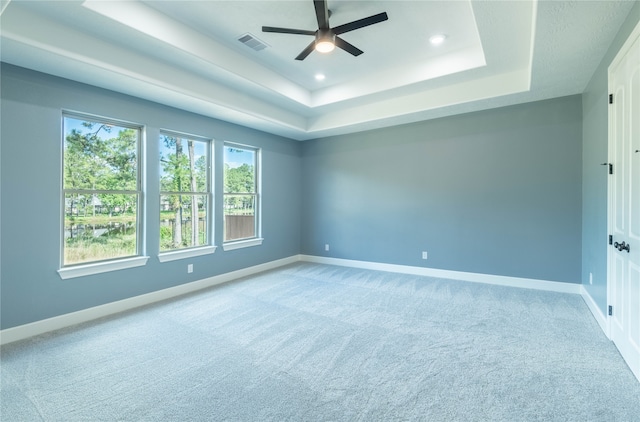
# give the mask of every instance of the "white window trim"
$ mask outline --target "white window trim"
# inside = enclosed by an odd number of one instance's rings
[[[63,110],[61,123],[63,147],[61,151],[60,162],[62,170],[60,182],[62,198],[61,205],[61,212],[62,222],[60,229],[61,248],[60,253],[60,267],[57,271],[61,279],[68,279],[103,273],[142,266],[146,264],[150,256],[145,256],[146,244],[145,230],[146,226],[145,220],[145,205],[144,196],[146,188],[144,175],[146,170],[145,130],[143,125],[121,120],[117,120],[84,113],[77,113]],[[137,178],[137,190],[129,192],[137,195],[136,238],[136,256],[115,259],[107,261],[94,261],[84,264],[64,266],[64,256],[65,240],[64,236],[65,224],[65,203],[64,172],[64,142],[65,138],[64,125],[65,117],[81,120],[88,119],[98,122],[105,123],[137,130],[139,135],[137,142],[137,163],[138,167]]]
[[[227,242],[223,244],[223,250],[226,251],[262,245],[264,238],[251,238],[247,239]]]
[[[207,246],[203,247],[190,248],[181,250],[175,250],[168,252],[162,253],[158,255],[158,259],[161,263],[201,256],[215,253],[217,246]]]
[[[234,239],[223,242],[223,251],[227,251],[249,247],[257,246],[261,245],[263,240],[262,236],[262,180],[261,174],[262,160],[262,149],[254,146],[226,141],[223,144],[223,148],[228,146],[249,149],[254,151],[256,155],[255,162],[255,188],[254,192],[247,193],[243,192],[238,192],[228,193],[223,191],[223,199],[226,194],[235,195],[251,195],[255,197],[256,211],[255,216],[256,220],[255,225],[255,237],[240,239]]]
[[[160,262],[166,262],[214,253],[217,247],[213,245],[214,239],[214,224],[215,212],[212,173],[214,166],[214,139],[165,129],[160,129],[160,136],[164,135],[184,138],[184,139],[207,143],[207,163],[208,167],[207,176],[207,192],[169,192],[160,190],[160,197],[163,195],[182,194],[187,195],[199,195],[207,197],[207,229],[206,233],[207,239],[207,245],[197,246],[186,249],[173,249],[166,251],[159,251],[158,258]]]
[[[57,271],[61,279],[68,279],[103,273],[142,266],[145,266],[150,256],[137,256],[134,257],[110,261],[96,262],[88,264],[64,267]]]

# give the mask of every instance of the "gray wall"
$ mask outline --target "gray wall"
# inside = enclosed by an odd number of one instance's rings
[[[637,2],[622,26],[585,90],[583,97],[583,201],[582,206],[583,222],[582,229],[583,235],[582,258],[582,283],[604,314],[607,304],[607,192],[608,174],[605,167],[599,164],[607,162],[608,124],[608,68],[616,54],[640,19],[640,2]],[[589,284],[589,274],[592,273],[593,285]]]
[[[1,218],[1,328],[7,328],[162,289],[246,267],[298,254],[300,250],[300,163],[301,145],[297,142],[97,88],[3,64],[1,70]],[[61,165],[61,113],[63,109],[120,119],[145,125],[148,160],[147,179],[147,252],[151,257],[146,266],[85,277],[63,280],[57,274],[60,253]],[[157,166],[159,128],[186,132],[216,139],[216,203],[221,204],[222,144],[225,140],[262,147],[263,201],[263,246],[225,252],[221,248],[213,255],[163,263],[158,262],[159,230],[155,222],[159,217]],[[215,223],[215,244],[222,245],[222,219],[219,213]],[[194,263],[194,273],[186,274],[187,263]]]
[[[302,251],[306,254],[479,273],[577,283],[581,280],[581,240],[582,106],[580,95],[479,112],[379,130],[305,142],[303,146],[303,207]],[[421,260],[421,251],[428,251],[428,260]],[[324,244],[330,244],[330,251],[325,253]]]

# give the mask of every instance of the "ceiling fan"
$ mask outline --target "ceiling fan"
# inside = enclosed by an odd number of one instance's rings
[[[304,60],[314,49],[320,52],[331,52],[336,46],[357,57],[364,52],[341,38],[338,35],[384,21],[388,19],[387,12],[381,13],[365,18],[331,28],[329,25],[329,18],[332,12],[328,9],[327,0],[313,0],[318,24],[318,29],[314,31],[297,29],[263,26],[261,31],[266,32],[305,35],[315,36],[315,40],[308,45],[295,59],[298,60]]]

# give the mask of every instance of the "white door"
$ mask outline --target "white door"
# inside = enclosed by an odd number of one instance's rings
[[[635,375],[640,381],[640,24],[639,24],[609,67],[609,92],[614,95],[610,99],[609,112],[609,161],[612,165],[613,174],[609,176],[609,226],[611,237],[608,258],[608,290],[611,338]]]

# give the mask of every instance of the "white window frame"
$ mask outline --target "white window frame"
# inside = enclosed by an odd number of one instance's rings
[[[254,220],[255,228],[255,234],[253,237],[237,239],[227,241],[223,239],[223,251],[229,251],[249,247],[261,245],[264,239],[262,237],[262,197],[261,193],[262,189],[261,164],[262,153],[261,148],[249,145],[232,142],[224,142],[224,148],[228,147],[254,151],[255,155],[254,170],[255,182],[254,180],[255,189],[254,193],[230,192],[223,192],[222,208],[223,214],[223,221],[225,216],[224,203],[224,199],[226,195],[253,195],[255,198],[255,216]],[[223,179],[224,177],[224,164],[223,166]],[[225,162],[223,156],[223,164]]]
[[[207,240],[207,244],[192,247],[177,249],[169,251],[158,251],[158,260],[161,262],[169,262],[182,259],[186,259],[215,253],[217,248],[214,244],[214,217],[215,209],[214,205],[212,173],[213,165],[213,156],[214,141],[213,139],[191,134],[162,129],[160,132],[160,140],[164,136],[178,137],[195,141],[207,143],[207,156],[208,166],[206,180],[207,187],[206,192],[171,192],[159,190],[159,198],[165,195],[177,194],[181,193],[190,195],[199,194],[207,197],[207,218],[206,222],[207,228],[206,232]],[[160,186],[160,181],[158,177],[158,183]]]
[[[60,182],[61,191],[60,218],[60,257],[58,273],[62,279],[68,279],[147,265],[149,257],[145,255],[146,246],[144,230],[146,226],[144,220],[145,213],[144,188],[143,178],[145,162],[144,138],[145,134],[144,126],[130,122],[83,113],[63,111],[61,118],[61,129]],[[64,184],[64,146],[66,134],[64,122],[65,118],[88,121],[132,129],[138,131],[137,144],[137,177],[136,184],[138,188],[134,191],[116,191],[137,196],[136,217],[136,255],[67,265],[64,264],[65,237],[65,203],[67,194],[90,191],[94,193],[104,193],[103,191],[82,189],[65,189]]]

